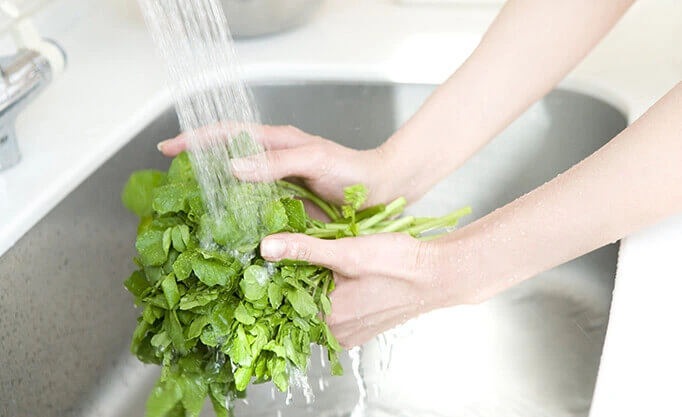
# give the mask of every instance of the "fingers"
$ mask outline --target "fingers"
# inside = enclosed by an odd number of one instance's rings
[[[232,160],[232,166],[234,175],[243,181],[253,182],[260,181],[270,181],[290,177],[295,177],[307,179],[314,179],[319,177],[323,173],[329,171],[324,165],[329,163],[322,155],[320,150],[310,147],[299,147],[291,149],[284,149],[265,152],[266,162],[261,156],[257,156]]]
[[[275,150],[292,148],[302,146],[316,142],[321,140],[321,138],[306,133],[292,126],[274,126],[242,123],[230,122],[223,122],[216,125],[197,129],[190,133],[186,132],[181,134],[176,137],[161,142],[156,146],[165,156],[175,156],[184,150],[188,149],[190,136],[193,135],[199,143],[210,142],[216,140],[227,140],[228,138],[244,131],[250,133],[254,141],[262,144],[266,149]]]
[[[365,275],[380,276],[390,276],[400,278],[414,278],[426,273],[427,264],[420,265],[423,255],[422,243],[416,239],[404,234],[383,234],[333,240],[323,240],[300,234],[289,234],[285,233],[266,237],[261,244],[261,256],[270,261],[279,261],[283,259],[301,260],[325,267],[343,275],[353,278]]]

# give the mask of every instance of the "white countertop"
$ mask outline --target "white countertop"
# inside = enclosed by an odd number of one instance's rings
[[[165,89],[163,71],[133,0],[98,1],[60,0],[36,18],[42,33],[58,41],[68,53],[68,69],[20,116],[17,127],[23,159],[16,167],[0,174],[0,255],[4,252],[90,174],[171,103]],[[386,0],[330,0],[309,25],[276,37],[238,42],[238,50],[249,81],[331,79],[440,83],[468,57],[497,11],[494,7],[400,6]],[[591,417],[637,415],[682,415],[682,405],[677,399],[682,371],[682,338],[676,337],[682,305],[677,299],[682,290],[682,269],[677,261],[682,253],[682,214],[623,240],[608,333]],[[676,0],[638,2],[608,38],[569,76],[562,86],[602,97],[622,110],[632,122],[682,78],[682,4]]]

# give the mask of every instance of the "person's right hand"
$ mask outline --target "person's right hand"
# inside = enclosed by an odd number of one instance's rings
[[[256,162],[248,158],[233,160],[232,165],[235,176],[245,181],[258,181],[291,178],[299,179],[306,187],[327,201],[339,204],[343,204],[343,191],[345,187],[361,183],[371,191],[366,204],[370,205],[387,202],[402,195],[399,185],[391,181],[386,158],[381,148],[361,151],[348,148],[326,139],[306,133],[292,126],[272,126],[262,125],[251,128],[254,140],[264,145],[269,165],[269,173],[258,172]],[[160,143],[157,148],[167,156],[175,156],[187,148],[187,136],[183,134]],[[228,128],[224,128],[227,137]]]

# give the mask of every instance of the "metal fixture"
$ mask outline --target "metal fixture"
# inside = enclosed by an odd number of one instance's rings
[[[15,130],[15,123],[17,115],[49,84],[55,73],[60,72],[64,69],[66,59],[64,51],[55,43],[41,38],[30,20],[21,15],[19,8],[15,7],[12,2],[6,1],[0,4],[0,10],[11,18],[19,17],[10,30],[10,33],[18,47],[18,52],[11,56],[0,57],[0,171],[15,165],[21,158]]]

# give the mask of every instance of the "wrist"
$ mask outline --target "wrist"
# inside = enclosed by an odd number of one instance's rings
[[[368,175],[373,178],[372,182],[374,186],[372,201],[374,203],[388,203],[400,197],[409,198],[405,195],[407,191],[404,181],[403,183],[397,174],[399,162],[395,150],[390,147],[382,145],[369,151],[371,154],[371,158],[369,162],[369,166],[371,173]]]
[[[405,197],[409,204],[413,204],[417,201],[427,192],[430,187],[424,185],[424,181],[426,176],[422,169],[423,165],[420,162],[421,155],[414,155],[414,152],[404,145],[404,141],[399,138],[400,132],[397,132],[387,141],[373,150],[377,156],[378,164],[377,171],[377,175],[381,180],[380,185],[383,190],[383,194],[384,200],[381,202],[391,201],[399,197]]]
[[[539,250],[528,243],[533,241],[533,237],[519,223],[509,219],[503,209],[490,214],[461,229],[433,242],[441,247],[434,252],[439,254],[437,275],[443,277],[442,288],[446,299],[445,306],[451,306],[463,304],[480,304],[511,287],[541,272],[544,268],[538,254]]]

